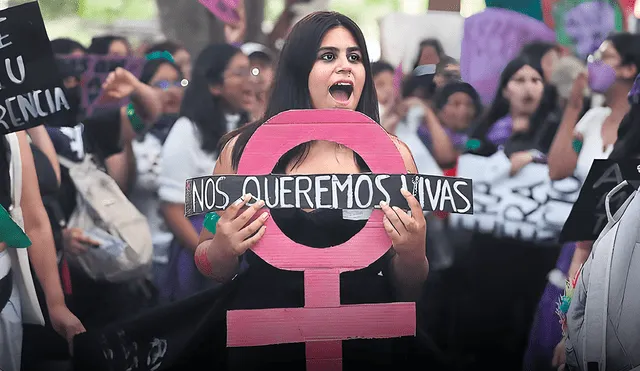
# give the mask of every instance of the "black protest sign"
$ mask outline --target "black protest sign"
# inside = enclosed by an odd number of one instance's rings
[[[4,62],[0,68],[0,134],[24,130],[44,123],[46,119],[69,110],[70,106],[62,88],[62,83],[40,11],[38,2],[31,2],[0,11],[0,53],[3,57]]]
[[[229,175],[201,177],[187,180],[185,198],[185,214],[189,216],[225,209],[245,194],[251,193],[255,198],[264,200],[266,208],[339,209],[369,209],[377,207],[382,200],[392,206],[396,206],[402,209],[409,209],[407,201],[400,191],[402,187],[413,193],[425,211],[443,211],[452,213],[473,214],[472,182],[470,179],[413,174],[359,174],[277,175],[249,176]]]
[[[98,55],[88,55],[77,57],[58,57],[58,62],[64,65],[64,69],[67,73],[79,78],[82,94],[79,118],[80,119],[90,116],[97,110],[119,107],[127,103],[127,99],[119,100],[115,100],[107,98],[103,94],[102,86],[108,75],[118,67],[125,69],[137,77],[140,76],[146,60],[142,58],[132,57],[104,56]]]
[[[578,198],[573,207],[560,235],[560,242],[581,241],[595,241],[606,225],[608,221],[605,210],[605,200],[608,193],[617,185],[626,180],[629,184],[613,196],[610,200],[610,210],[613,215],[623,203],[640,184],[640,159],[614,161],[610,160],[595,160],[583,185]]]

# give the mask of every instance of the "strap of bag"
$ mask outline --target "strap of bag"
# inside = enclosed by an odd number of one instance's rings
[[[11,133],[6,135],[7,140],[9,144],[11,153],[10,170],[9,170],[12,181],[11,188],[11,194],[13,202],[11,207],[19,207],[21,203],[22,183],[22,166],[18,139],[15,133]]]
[[[623,188],[628,185],[628,182],[625,180],[616,186],[606,195],[605,200],[605,210],[608,220],[609,223],[614,223],[618,220],[615,220],[611,213],[610,206],[610,200],[614,194],[615,195],[618,192]]]
[[[0,279],[0,311],[1,313],[8,302],[11,296],[13,288],[12,272],[13,271],[9,270],[6,276]]]
[[[611,215],[610,201],[613,196],[627,185],[627,181],[623,181],[609,192],[605,198],[605,210],[609,222],[594,244],[591,259],[584,319],[583,370],[606,370],[606,356],[609,288],[612,262],[617,232],[618,223],[630,203],[635,198],[635,193],[628,197],[615,215]]]
[[[76,162],[68,159],[62,156],[58,155],[58,161],[60,165],[70,169],[74,167],[79,166],[82,162]],[[85,158],[82,158],[84,162],[86,160],[86,156],[90,156],[87,154],[85,154]]]

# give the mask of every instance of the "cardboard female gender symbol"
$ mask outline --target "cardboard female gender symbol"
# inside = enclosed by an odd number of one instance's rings
[[[345,243],[331,248],[318,249],[299,244],[288,238],[271,218],[267,223],[266,233],[253,250],[264,260],[277,268],[304,272],[305,308],[291,308],[229,311],[227,318],[227,347],[259,346],[286,343],[306,343],[307,370],[340,370],[342,366],[342,340],[357,338],[391,338],[416,335],[415,303],[400,303],[353,305],[340,305],[340,273],[365,268],[378,259],[392,246],[383,226],[383,212],[376,208],[362,230]],[[403,160],[397,148],[382,127],[363,114],[345,110],[300,110],[285,112],[274,117],[257,130],[247,144],[238,167],[238,175],[268,175],[282,156],[297,145],[314,140],[332,141],[350,148],[362,157],[373,173],[399,174],[406,173]]]

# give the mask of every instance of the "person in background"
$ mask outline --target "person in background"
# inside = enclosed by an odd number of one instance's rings
[[[41,202],[37,176],[29,143],[25,131],[9,134],[17,140],[19,151],[12,151],[5,136],[0,137],[0,203],[6,210],[10,210],[14,200],[11,190],[16,178],[23,180],[16,185],[22,188],[20,203],[24,221],[23,229],[32,242],[28,249],[28,255],[31,266],[42,286],[50,324],[52,328],[68,342],[70,347],[74,336],[85,331],[84,326],[66,306],[58,272],[54,243],[46,212]],[[23,324],[22,319],[22,308],[30,307],[33,311],[41,311],[37,303],[26,297],[20,297],[21,293],[18,287],[21,268],[13,265],[15,260],[11,258],[8,249],[12,249],[16,246],[9,246],[4,241],[0,241],[0,295],[3,299],[0,310],[0,368],[6,370],[21,370]],[[10,166],[12,156],[19,156],[22,166],[11,175]]]
[[[174,62],[180,69],[182,74],[186,80],[191,80],[192,61],[191,54],[181,45],[175,42],[167,40],[153,45],[146,50],[147,55],[153,55],[154,53],[166,51],[170,53],[173,58]]]
[[[249,58],[251,69],[251,80],[254,87],[256,99],[254,108],[251,111],[251,117],[253,121],[261,118],[268,102],[273,83],[274,69],[275,60],[270,50],[263,45],[256,43],[246,43],[242,45],[241,49]]]
[[[558,319],[557,311],[559,298],[563,293],[565,286],[565,282],[576,247],[574,241],[563,244],[554,269],[548,275],[548,282],[539,302],[535,318],[529,336],[529,342],[524,359],[524,369],[530,371],[551,371],[555,348],[562,338],[562,329]],[[580,99],[586,92],[576,92],[576,96],[572,98],[572,90],[574,82],[580,73],[586,72],[586,66],[578,59],[572,56],[566,56],[559,59],[548,82],[554,85],[558,93],[558,106],[565,110],[571,99]],[[583,99],[587,108],[589,100],[585,95]],[[581,116],[585,113],[583,108]]]
[[[223,135],[244,125],[249,119],[249,111],[255,103],[255,94],[250,80],[251,72],[249,59],[239,48],[226,44],[214,44],[204,49],[195,62],[192,80],[185,91],[180,112],[180,117],[173,126],[164,144],[162,152],[158,194],[161,201],[161,210],[167,226],[175,237],[170,250],[169,265],[166,283],[162,285],[160,295],[163,300],[177,300],[210,286],[211,282],[199,275],[193,262],[193,255],[198,243],[198,234],[203,222],[202,217],[195,217],[190,220],[184,216],[185,184],[186,179],[210,174],[218,156],[217,143]]]
[[[477,92],[470,84],[460,81],[457,81],[449,83],[437,91],[434,101],[434,110],[437,117],[443,127],[457,154],[461,154],[466,148],[466,143],[468,139],[468,133],[472,123],[478,119],[482,113],[483,107],[479,96]],[[428,148],[432,151],[438,151],[439,147],[434,145],[429,131],[427,125],[421,125],[418,130],[418,134]],[[435,157],[443,157],[447,154],[445,154]]]
[[[572,56],[564,56],[559,59],[555,66],[550,78],[549,83],[556,87],[558,94],[558,105],[564,110],[569,101],[574,81],[580,73],[586,73],[587,69],[585,64],[577,58]],[[584,105],[585,109],[588,110],[589,104],[587,93],[585,90]],[[587,112],[584,110],[583,114]]]
[[[419,44],[419,48],[418,55],[414,64],[414,69],[421,65],[439,64],[446,56],[444,49],[440,41],[436,39],[426,39]]]
[[[390,64],[383,61],[378,61],[371,64],[371,68],[378,102],[378,106],[381,117],[384,117],[386,113],[394,103],[396,94],[394,84],[395,68]]]
[[[172,233],[167,227],[160,211],[160,201],[158,194],[159,184],[158,180],[161,170],[161,158],[162,148],[173,125],[178,118],[184,90],[182,84],[183,76],[180,67],[172,61],[171,54],[166,56],[154,57],[146,62],[140,77],[140,82],[151,86],[158,91],[161,98],[163,112],[157,122],[149,129],[137,135],[136,139],[131,143],[137,166],[136,181],[129,195],[129,199],[147,219],[150,227],[153,243],[153,282],[158,289],[165,280],[169,256],[168,250],[173,237]],[[146,58],[152,58],[150,54]]]
[[[548,272],[553,268],[561,246],[479,232],[473,232],[464,249],[457,250],[455,262],[447,275],[447,296],[455,299],[445,299],[444,308],[453,308],[454,314],[445,329],[448,346],[457,358],[469,357],[472,363],[462,369],[476,369],[485,368],[499,370],[521,369],[531,326],[538,302],[546,284]],[[550,143],[546,143],[548,132],[553,133],[557,124],[550,119],[550,114],[556,110],[556,106],[545,106],[543,97],[546,92],[542,71],[526,58],[518,57],[507,64],[502,73],[492,105],[470,132],[470,139],[467,143],[467,152],[485,156],[503,153],[511,164],[505,163],[505,175],[516,176],[526,165],[544,162],[544,156]]]
[[[546,84],[551,80],[551,77],[557,63],[561,55],[559,47],[552,43],[539,41],[535,41],[524,46],[520,52],[519,56],[529,59],[530,63],[533,63],[535,68],[537,68],[543,71],[543,78]]]
[[[440,146],[448,147],[442,153],[447,153],[451,158],[438,158],[436,153],[432,154],[418,137],[418,128],[424,124],[434,131],[439,138],[447,136],[430,106],[435,89],[435,85],[433,81],[436,65],[430,65],[417,67],[402,87],[403,95],[381,120],[383,126],[389,132],[395,135],[409,147],[414,157],[420,174],[441,174],[441,163],[452,161],[454,151],[449,140],[437,141]]]
[[[140,82],[129,72],[119,68],[109,74],[102,86],[106,96],[116,100],[130,96],[134,107],[132,115],[127,107],[100,111],[86,118],[75,126],[70,126],[70,122],[77,122],[75,115],[79,110],[82,95],[75,71],[60,68],[64,75],[64,87],[73,115],[63,117],[69,122],[62,123],[49,122],[45,124],[58,156],[74,162],[84,161],[86,153],[92,154],[99,166],[105,170],[118,184],[125,193],[129,189],[135,178],[135,163],[131,148],[131,142],[135,136],[134,121],[137,129],[141,130],[156,122],[160,112],[160,100],[153,88]],[[87,326],[97,327],[123,315],[133,313],[140,305],[143,295],[138,292],[132,295],[132,287],[138,287],[138,282],[133,283],[113,284],[106,282],[97,282],[89,278],[82,270],[75,267],[69,267],[69,279],[64,283],[71,294],[74,310]],[[61,180],[59,201],[63,221],[67,223],[76,207],[77,197],[76,188],[67,168],[61,165]],[[63,247],[66,254],[81,254],[87,251],[89,246],[98,244],[86,236],[83,231],[77,228],[65,228],[62,232]],[[129,148],[130,154],[125,157],[117,158],[125,149]]]
[[[104,35],[106,36],[94,37],[88,49],[88,54],[105,55],[111,56],[126,57],[132,55],[131,45],[125,37],[110,35]]]
[[[470,134],[471,139],[468,143],[468,149],[475,153],[489,155],[502,147],[512,163],[511,174],[515,174],[523,167],[532,162],[545,161],[545,156],[558,123],[552,114],[556,112],[556,99],[545,99],[546,93],[555,91],[546,89],[543,79],[543,72],[527,58],[519,57],[508,63],[501,75],[498,89],[492,104],[486,114],[472,130]]]
[[[552,180],[559,180],[574,175],[580,179],[585,179],[594,159],[607,159],[611,153],[618,138],[619,127],[624,116],[629,112],[630,106],[627,96],[640,69],[640,35],[628,33],[617,33],[608,37],[593,56],[589,56],[588,74],[579,74],[574,83],[573,88],[560,125],[549,154],[549,175]],[[578,241],[567,274],[567,278],[573,278],[590,254],[594,241]],[[593,107],[580,118],[584,107],[583,91],[588,87],[595,93],[605,95],[605,107]],[[564,338],[555,349],[555,363],[565,352]]]
[[[74,57],[81,57],[87,53],[87,49],[83,45],[76,41],[68,38],[59,38],[51,41],[51,46],[55,55]]]
[[[457,81],[461,80],[460,70],[460,66],[458,61],[454,58],[446,56],[436,65],[436,74],[434,78],[434,82],[439,89],[448,83],[453,81]]]

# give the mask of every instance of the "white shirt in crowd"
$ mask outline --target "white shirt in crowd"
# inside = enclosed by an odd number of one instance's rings
[[[168,249],[171,243],[173,236],[166,225],[160,210],[160,201],[158,197],[159,183],[159,178],[161,171],[161,158],[163,145],[157,137],[147,132],[142,141],[132,141],[132,147],[134,155],[136,159],[137,173],[137,180],[129,196],[130,201],[134,204],[141,213],[146,216],[151,231],[153,246],[153,261],[157,263],[168,263],[169,257]]]
[[[602,133],[602,128],[605,121],[611,114],[611,109],[607,107],[594,107],[586,112],[575,127],[574,132],[582,134],[583,140],[582,148],[579,154],[574,175],[582,180],[586,179],[592,164],[595,159],[607,159],[613,150],[613,144],[604,148]]]
[[[398,123],[395,135],[408,146],[413,155],[417,168],[419,174],[442,175],[443,173],[441,169],[433,157],[429,150],[424,144],[418,135],[418,130],[424,119],[424,111],[422,107],[414,106],[408,110],[405,119]]]

